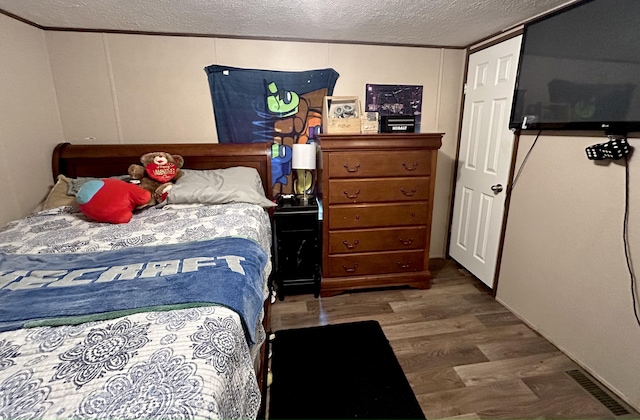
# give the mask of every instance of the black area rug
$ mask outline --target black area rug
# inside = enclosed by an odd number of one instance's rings
[[[425,419],[424,415],[395,355],[378,322],[374,321],[361,322],[282,331],[276,332],[273,344],[272,366],[273,380],[270,390],[269,419]]]

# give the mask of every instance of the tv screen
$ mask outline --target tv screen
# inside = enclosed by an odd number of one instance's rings
[[[514,129],[551,130],[603,131],[609,134],[624,134],[634,131],[640,131],[640,0],[593,0],[580,3],[562,11],[557,12],[525,26],[517,79],[509,127]]]

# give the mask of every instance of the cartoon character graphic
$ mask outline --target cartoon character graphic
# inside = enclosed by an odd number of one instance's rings
[[[272,154],[273,181],[280,184],[274,192],[279,193],[290,193],[293,185],[289,182],[291,171],[291,146],[295,143],[307,143],[315,140],[320,131],[322,120],[322,102],[325,95],[325,89],[300,95],[296,92],[280,88],[274,81],[265,83],[266,88],[265,97],[267,113],[271,116],[271,120],[273,124],[273,141],[281,147],[272,149],[278,152]]]
[[[249,143],[272,142],[280,146],[272,150],[272,177],[274,192],[288,194],[292,189],[290,162],[290,152],[293,144],[311,142],[317,139],[322,123],[322,113],[324,97],[332,95],[334,87],[339,75],[335,70],[330,68],[301,71],[287,71],[241,68],[219,65],[210,65],[205,68],[211,93],[217,134],[219,143]]]
[[[297,113],[300,100],[298,94],[294,92],[283,90],[278,90],[277,86],[275,82],[272,82],[267,85],[267,109],[273,114],[283,118],[291,116]]]

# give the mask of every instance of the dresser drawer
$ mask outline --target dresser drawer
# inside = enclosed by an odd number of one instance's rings
[[[328,176],[331,178],[345,178],[391,176],[427,176],[431,174],[431,152],[419,151],[391,151],[371,152],[362,151],[358,152],[336,152],[330,153],[328,169]]]
[[[421,249],[425,247],[427,226],[417,226],[419,227],[407,228],[373,229],[365,230],[342,230],[329,232],[329,254],[352,253],[399,250]]]
[[[428,200],[430,193],[430,188],[429,177],[403,177],[399,178],[381,178],[359,179],[333,179],[329,181],[329,199],[332,204],[347,203],[416,201],[423,200]]]
[[[329,213],[328,226],[330,230],[337,229],[355,229],[369,227],[387,227],[398,226],[427,225],[429,221],[428,216],[428,202],[411,202],[413,203],[393,204],[371,204],[330,206]]]
[[[422,271],[424,268],[424,250],[417,250],[413,251],[390,252],[338,255],[333,255],[328,257],[328,277],[357,276],[375,274],[400,273]]]

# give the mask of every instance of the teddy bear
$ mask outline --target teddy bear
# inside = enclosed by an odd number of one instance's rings
[[[182,156],[178,155],[174,155],[164,152],[151,152],[143,155],[140,159],[142,165],[134,164],[130,165],[128,172],[131,178],[131,182],[137,184],[144,189],[151,193],[151,198],[146,205],[151,206],[163,202],[166,198],[169,191],[173,186],[172,182],[177,181],[183,174],[180,168],[184,165],[184,160]]]

